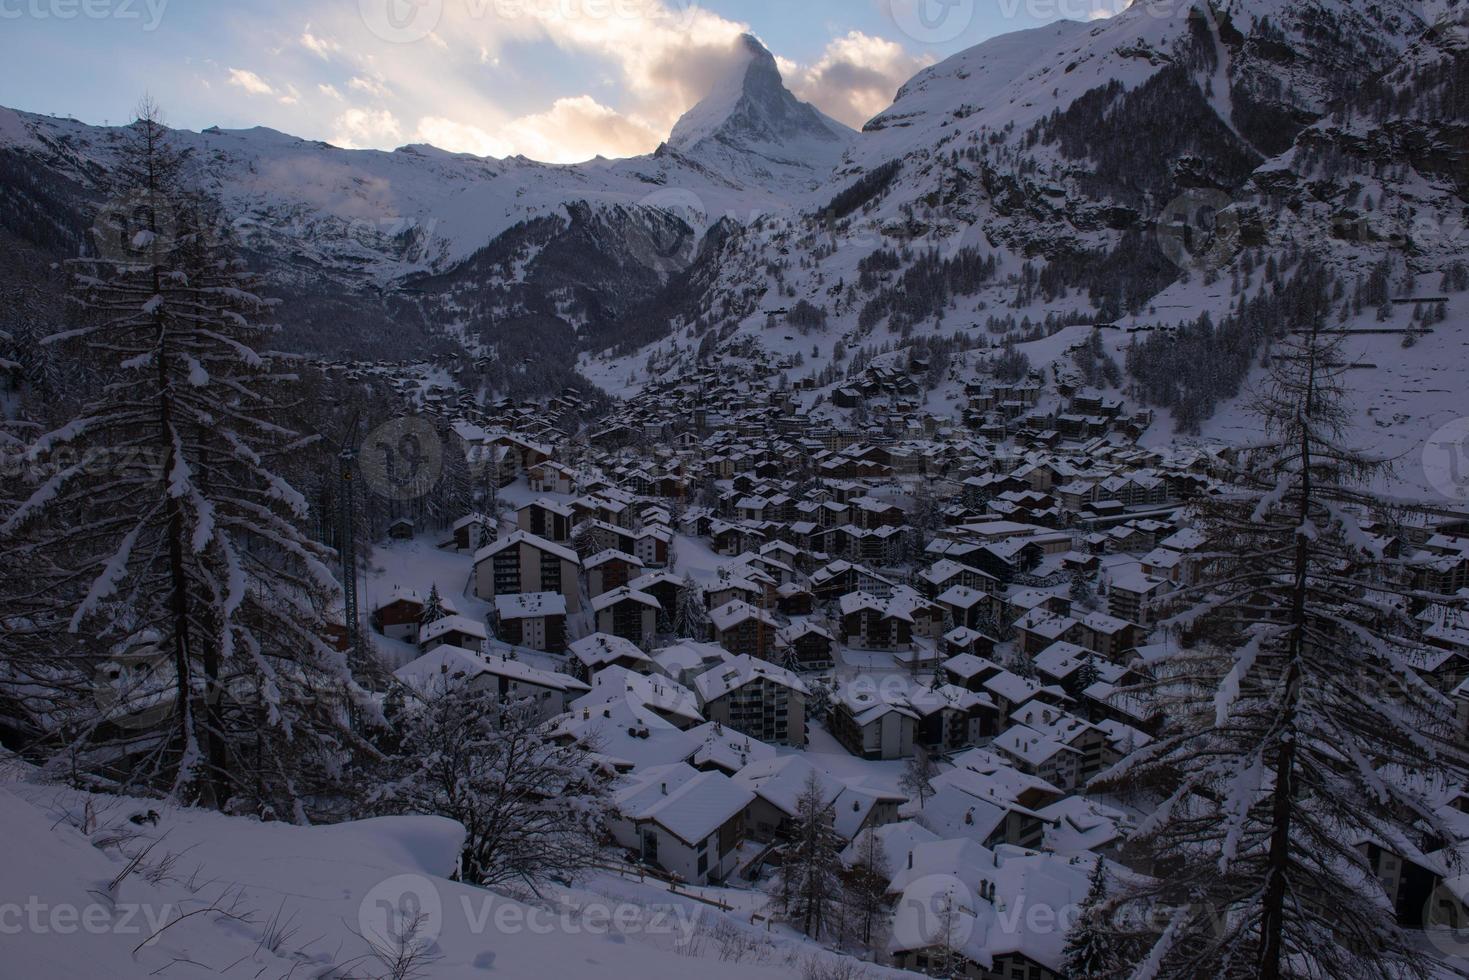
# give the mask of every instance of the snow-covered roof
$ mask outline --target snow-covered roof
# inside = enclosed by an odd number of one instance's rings
[[[599,612],[625,601],[633,602],[656,609],[661,609],[661,605],[658,599],[650,594],[636,591],[626,586],[596,596],[590,601],[594,612]]]
[[[654,822],[688,845],[694,846],[706,839],[753,802],[755,794],[721,773],[697,771],[684,762],[649,768],[628,777],[625,785],[614,793],[614,806],[629,820]]]
[[[422,644],[450,633],[459,633],[478,640],[488,640],[488,632],[482,622],[458,615],[450,615],[421,627],[418,641]]]
[[[687,734],[702,742],[690,760],[695,767],[711,765],[734,774],[752,763],[766,761],[777,757],[777,750],[766,743],[716,722],[709,722],[688,730]]]
[[[605,633],[594,633],[588,636],[573,642],[569,646],[569,652],[583,664],[594,669],[625,659],[640,662],[650,662],[650,658],[634,643],[628,639]]]
[[[515,620],[551,616],[566,615],[566,596],[555,592],[508,594],[495,596],[495,605],[497,617],[502,620]]]
[[[517,531],[504,538],[499,539],[476,552],[473,562],[477,565],[506,549],[524,544],[578,565],[580,561],[576,553],[570,549],[525,531]]]
[[[770,663],[745,654],[730,659],[725,663],[701,675],[694,680],[694,687],[704,704],[719,699],[744,686],[762,681],[784,687],[803,695],[810,693],[803,681],[795,673]]]
[[[778,623],[768,612],[739,600],[732,600],[711,611],[709,617],[716,630],[723,632],[736,627],[748,620],[758,620],[772,629],[778,629]]]

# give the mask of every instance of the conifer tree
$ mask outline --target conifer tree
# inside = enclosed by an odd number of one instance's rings
[[[794,835],[782,850],[782,865],[776,892],[776,901],[791,923],[814,940],[840,932],[841,864],[839,855],[842,843],[833,826],[832,816],[822,780],[813,769],[797,799]]]
[[[282,424],[291,413],[295,375],[256,349],[278,329],[267,318],[273,308],[215,230],[209,203],[185,190],[184,165],[154,107],[145,102],[123,145],[113,205],[104,210],[96,257],[78,261],[70,329],[46,339],[81,359],[98,381],[76,418],[29,441],[25,458],[47,467],[46,478],[0,521],[6,552],[37,572],[30,600],[48,609],[44,622],[57,658],[53,684],[70,692],[70,711],[52,717],[51,744],[94,780],[132,791],[160,791],[189,802],[307,818],[306,798],[319,799],[357,742],[347,723],[347,702],[366,701],[343,655],[327,640],[327,614],[340,593],[329,552],[306,536],[307,501],[278,471],[314,442]]]
[[[1080,908],[1077,919],[1067,935],[1064,950],[1064,974],[1071,980],[1108,980],[1125,975],[1126,955],[1122,949],[1123,939],[1107,919],[1109,911],[1105,861],[1099,858],[1095,862],[1087,895]]]
[[[1156,788],[1162,798],[1131,841],[1152,866],[1166,871],[1131,888],[1124,899],[1140,911],[1167,910],[1168,924],[1141,962],[1139,977],[1380,977],[1425,974],[1424,956],[1399,926],[1364,842],[1428,851],[1451,837],[1436,812],[1435,794],[1463,780],[1466,759],[1455,743],[1454,705],[1417,675],[1411,664],[1423,638],[1410,612],[1446,598],[1414,590],[1409,572],[1362,529],[1362,517],[1375,503],[1364,487],[1385,465],[1350,448],[1342,439],[1351,414],[1343,396],[1340,344],[1322,339],[1318,320],[1285,349],[1255,405],[1263,437],[1244,457],[1232,491],[1205,506],[1200,525],[1208,539],[1199,586],[1177,593],[1182,607],[1169,622],[1181,633],[1178,651],[1156,662],[1154,678],[1139,690],[1167,719],[1159,738],[1101,777],[1098,784]]]

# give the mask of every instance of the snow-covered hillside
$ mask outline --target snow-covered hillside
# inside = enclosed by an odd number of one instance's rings
[[[583,976],[590,970],[610,976],[679,980],[693,972],[713,980],[799,976],[805,963],[836,959],[811,945],[772,938],[770,963],[722,962],[710,931],[756,929],[711,907],[649,885],[608,879],[604,892],[553,888],[532,905],[451,880],[464,831],[454,822],[436,817],[382,818],[321,827],[268,823],[118,797],[90,797],[64,789],[23,782],[0,786],[0,818],[8,849],[0,907],[5,975],[70,980],[171,976],[379,978]],[[406,945],[393,942],[402,925],[421,914],[421,924]],[[871,978],[892,973],[872,966]]]

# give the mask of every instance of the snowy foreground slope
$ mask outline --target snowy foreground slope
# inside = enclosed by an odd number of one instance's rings
[[[792,941],[773,946],[769,964],[722,963],[706,937],[717,919],[748,930],[713,908],[632,883],[616,886],[617,898],[564,889],[536,907],[449,880],[463,833],[454,822],[432,817],[388,818],[309,828],[160,806],[157,802],[93,796],[36,784],[0,785],[0,823],[7,849],[0,900],[0,975],[55,980],[172,976],[373,978],[394,975],[387,954],[389,921],[422,910],[425,953],[410,976],[457,977],[605,976],[673,980],[695,973],[710,980],[791,977],[818,951]],[[127,819],[159,807],[157,826]]]

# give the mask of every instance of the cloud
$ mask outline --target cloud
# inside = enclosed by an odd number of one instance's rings
[[[854,30],[844,36],[833,39],[815,65],[799,66],[781,58],[780,65],[788,85],[797,96],[813,104],[832,117],[857,128],[890,105],[897,89],[920,70],[934,63],[932,56],[912,56],[899,44]]]
[[[624,115],[586,95],[557,100],[548,111],[519,117],[497,128],[493,135],[478,127],[442,117],[426,117],[420,121],[416,138],[447,150],[499,157],[520,154],[545,162],[566,163],[583,161],[598,155],[632,156],[657,146],[663,135],[643,121]]]
[[[391,96],[391,91],[381,78],[370,78],[362,76],[356,76],[351,78],[348,84],[351,89],[379,98],[386,98]]]
[[[299,39],[302,46],[324,60],[328,60],[341,50],[340,44],[330,38],[316,36],[311,31],[311,25],[308,24]]]
[[[280,95],[277,101],[281,104],[289,106],[298,104],[300,100],[300,94],[298,89],[293,85],[288,85],[287,90],[284,94]]]
[[[337,101],[343,101],[344,98],[340,91],[333,85],[328,83],[320,83],[317,87],[320,92],[327,97]]]
[[[335,131],[331,142],[344,148],[377,148],[390,146],[402,141],[402,131],[397,118],[387,109],[367,109],[354,107],[339,115],[335,122]]]
[[[274,95],[274,88],[253,71],[229,68],[229,83],[243,89],[250,95]]]

